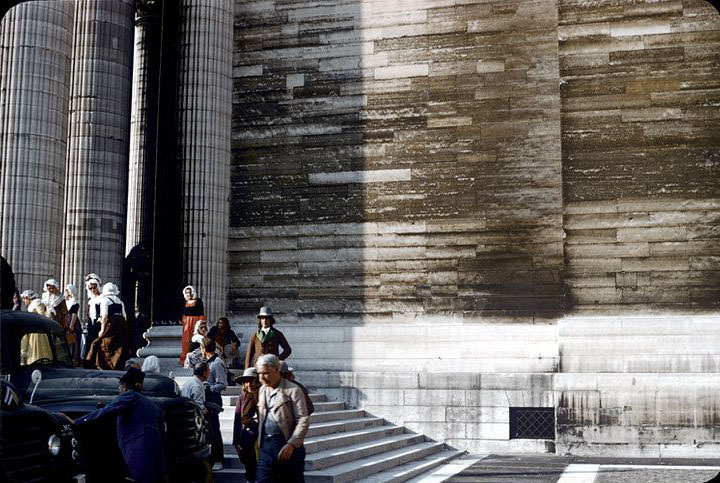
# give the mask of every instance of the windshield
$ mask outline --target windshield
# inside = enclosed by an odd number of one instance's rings
[[[46,332],[28,332],[20,339],[20,366],[30,365],[41,360],[53,361],[54,358],[49,337]]]
[[[69,367],[73,367],[73,362],[66,343],[65,337],[61,335],[56,334],[53,336],[56,358],[56,362]]]

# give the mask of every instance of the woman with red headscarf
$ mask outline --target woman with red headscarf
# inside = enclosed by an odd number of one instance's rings
[[[207,321],[204,312],[204,306],[202,301],[197,295],[196,289],[192,286],[188,286],[183,289],[183,295],[185,299],[185,306],[182,318],[182,341],[180,358],[179,359],[180,365],[184,365],[185,359],[187,354],[191,349],[192,337],[194,333],[195,324],[201,320]]]

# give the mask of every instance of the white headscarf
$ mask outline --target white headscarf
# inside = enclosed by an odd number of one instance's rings
[[[31,300],[39,298],[38,297],[37,293],[33,290],[30,289],[23,291],[20,295],[21,298],[27,298]]]
[[[102,288],[102,295],[105,296],[118,296],[120,292],[119,291],[118,287],[113,283],[110,282],[105,284]]]
[[[146,373],[156,374],[160,374],[160,366],[158,357],[154,355],[151,355],[144,359],[142,365],[141,370]]]
[[[46,280],[43,286],[42,300],[48,310],[55,312],[54,308],[62,302],[64,298],[63,294],[59,290],[60,286],[58,282],[53,278],[49,278],[51,279]],[[52,286],[56,287],[57,291],[55,294],[50,294],[48,287]]]
[[[188,289],[190,289],[191,293],[191,300],[197,298],[197,292],[195,288],[193,286],[189,285],[184,288],[183,287],[182,294],[184,299],[185,295],[185,291]]]
[[[115,303],[120,304],[122,308],[122,317],[127,318],[124,305],[119,296],[120,293],[118,287],[113,283],[109,283],[104,284],[102,291],[101,297],[101,301],[100,316],[108,315],[107,314],[109,304]]]
[[[90,285],[97,285],[98,290],[101,291],[103,286],[102,285],[101,280],[96,278],[93,278],[85,281],[85,286],[88,298],[92,301],[96,296],[90,289]]]
[[[38,313],[42,315],[46,315],[46,312],[44,308],[42,310],[38,310],[38,306],[42,306],[45,307],[38,295],[34,290],[26,290],[21,293],[21,298],[27,298],[31,300],[27,307],[27,311],[31,313]]]
[[[200,334],[198,330],[199,329],[201,325],[205,325],[206,328],[207,329],[207,322],[206,321],[201,319],[201,320],[196,321],[193,331],[193,336],[192,334],[191,342],[203,343],[202,342],[203,338],[207,336],[208,330],[205,331],[205,335]]]
[[[65,290],[65,292],[70,292],[71,296],[69,299],[65,299],[66,307],[69,309],[76,304],[77,304],[76,295],[77,297],[77,289],[75,285],[71,283],[71,284],[66,285]]]
[[[92,299],[96,296],[89,290],[89,284],[96,284],[99,290],[101,291],[103,286],[101,278],[97,274],[93,273],[89,273],[85,278],[85,286],[87,294],[88,299]]]

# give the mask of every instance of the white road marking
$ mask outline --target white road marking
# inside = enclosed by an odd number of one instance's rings
[[[487,457],[489,455],[468,455],[452,460],[448,463],[442,465],[431,473],[427,475],[417,477],[410,480],[406,483],[440,483],[453,476],[461,472],[473,464]]]
[[[600,468],[600,465],[594,464],[569,464],[566,468],[557,483],[593,483],[595,480]]]
[[[685,466],[663,465],[618,465],[620,464],[612,465],[607,465],[603,464],[602,467],[605,468],[614,468],[637,469],[641,469],[660,470],[664,469],[671,470],[699,470],[716,471],[720,471],[720,466]]]

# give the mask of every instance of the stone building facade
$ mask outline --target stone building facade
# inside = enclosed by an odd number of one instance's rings
[[[228,308],[238,322],[249,323],[259,304],[273,305],[296,348],[294,363],[308,383],[352,401],[375,414],[470,451],[553,451],[578,454],[717,455],[718,446],[716,393],[720,382],[720,317],[720,176],[718,127],[720,18],[710,3],[699,1],[402,1],[341,0],[309,5],[305,2],[254,1],[235,4],[233,149]],[[555,407],[555,438],[513,438],[514,408]]]
[[[135,2],[135,46],[129,47],[128,14],[118,16],[108,48],[91,54],[99,67],[118,69],[119,91],[104,94],[128,108],[106,120],[126,128],[108,138],[127,151],[122,161],[102,161],[127,176],[127,198],[113,197],[111,213],[127,210],[126,225],[101,242],[127,264],[138,252],[149,258],[151,278],[129,277],[151,295],[155,319],[164,317],[183,282],[197,283],[214,316],[226,311],[247,341],[259,305],[271,305],[294,348],[292,360],[304,383],[458,448],[474,451],[555,451],[559,453],[716,456],[718,448],[720,345],[720,17],[711,4],[698,0],[396,0],[261,0],[204,2]],[[70,156],[76,117],[55,116],[45,126],[43,168],[58,174],[51,183],[27,180],[22,154],[2,155],[2,252],[26,284],[68,270],[47,252],[75,257],[56,243],[73,235],[47,209],[28,219],[29,193],[48,193],[38,207],[86,203],[66,194],[82,186],[70,174],[85,152]],[[62,39],[36,49],[58,58],[52,78],[72,77],[83,59],[77,16],[52,4],[57,21],[27,10],[11,11],[0,26],[2,72],[12,72],[26,44],[12,36],[21,13]],[[29,139],[13,118],[19,111],[32,127],[34,111],[12,107],[13,83],[0,90],[0,153],[27,153],[30,148],[12,147]],[[550,408],[552,436],[517,437],[518,413]],[[60,81],[55,102],[70,104],[73,92]],[[16,240],[41,232],[25,252]],[[57,87],[38,86],[32,98]],[[132,83],[125,82],[127,65],[133,65]],[[101,9],[103,1],[80,0]]]

